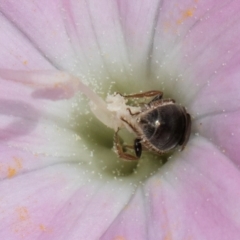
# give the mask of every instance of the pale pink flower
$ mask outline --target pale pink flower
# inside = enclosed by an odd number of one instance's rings
[[[66,240],[80,239],[89,240],[146,240],[191,240],[230,240],[240,239],[240,175],[239,171],[240,137],[240,59],[239,55],[240,23],[239,17],[240,1],[209,0],[173,1],[138,0],[99,1],[61,0],[22,1],[7,0],[0,3],[0,115],[0,153],[0,239],[7,240],[37,239]],[[109,92],[133,93],[152,89],[164,91],[165,96],[173,98],[185,106],[192,115],[193,123],[191,138],[184,151],[174,153],[166,164],[161,165],[161,161],[152,155],[144,154],[138,165],[118,159],[112,148],[113,131],[94,117],[88,104],[89,98],[99,104],[105,104],[91,90],[104,99]],[[102,107],[103,115],[99,117],[104,123],[107,114]],[[90,87],[85,89],[80,80]],[[87,93],[88,99],[80,93]]]

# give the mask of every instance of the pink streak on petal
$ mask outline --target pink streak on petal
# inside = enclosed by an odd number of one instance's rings
[[[103,240],[107,240],[111,239],[118,240],[123,240],[134,239],[143,240],[148,239],[147,236],[147,225],[145,213],[144,198],[144,194],[141,189],[140,187],[128,204],[117,217],[109,227],[102,237],[99,239]]]
[[[60,226],[59,230],[53,235],[53,239],[58,239],[59,235],[61,235],[63,227],[65,228],[65,222],[70,227],[71,231],[66,231],[66,238],[71,239],[100,239],[100,236],[105,232],[108,227],[112,222],[118,215],[122,208],[124,207],[131,195],[131,187],[124,187],[123,193],[119,195],[119,190],[122,188],[116,183],[107,183],[106,181],[102,181],[97,180],[97,182],[93,182],[92,184],[87,186],[89,188],[88,192],[93,189],[92,193],[87,194],[88,200],[83,205],[81,200],[82,196],[76,196],[76,200],[73,204],[72,212],[67,209],[67,208],[59,213],[59,222],[57,222]],[[67,221],[62,221],[66,216],[67,216],[66,220]],[[73,220],[73,213],[76,216]]]
[[[239,94],[236,94],[240,91],[239,76],[239,63],[240,59],[237,53],[240,49],[237,39],[240,37],[239,18],[238,13],[240,9],[240,4],[236,1],[232,1],[225,4],[220,4],[213,9],[209,10],[200,22],[199,20],[188,35],[184,43],[184,53],[186,56],[184,66],[186,63],[186,72],[192,80],[192,85],[198,85],[197,92],[192,91],[192,100],[191,107],[194,113],[204,114],[222,111],[223,109],[228,110],[233,110],[239,107]],[[234,97],[235,101],[231,101]]]
[[[240,60],[239,56],[235,56],[230,60],[228,61],[228,65],[222,68],[219,72],[214,75],[217,75],[209,79],[199,90],[198,95],[196,95],[191,104],[191,109],[196,118],[202,118],[209,115],[225,113],[230,113],[238,110],[240,106],[239,102],[240,100],[239,91],[240,93],[240,86],[239,79],[240,75],[239,70],[239,65]]]
[[[40,52],[49,62],[59,68],[71,70],[75,67],[80,67],[78,64],[77,57],[75,54],[68,37],[64,24],[64,20],[62,17],[62,12],[64,11],[61,7],[61,1],[57,0],[58,1],[30,1],[26,0],[19,2],[13,1],[5,1],[1,4],[0,9],[3,13],[6,18],[10,21],[14,28],[21,32],[27,42]]]
[[[0,15],[1,28],[0,35],[0,42],[1,46],[0,51],[0,68],[11,69],[23,70],[36,69],[34,70],[41,69],[53,69],[52,65],[41,52],[37,47],[32,44],[27,37],[9,21],[4,15]],[[1,8],[3,1],[0,7]]]
[[[155,1],[157,0],[149,1],[122,1],[117,1],[119,9],[119,14],[121,19],[121,23],[124,34],[126,44],[126,48],[128,52],[129,60],[133,67],[133,71],[136,79],[140,79],[149,77],[148,74],[149,67],[147,63],[152,46],[152,40],[155,29],[156,19],[157,16],[161,7],[162,1]]]
[[[229,157],[229,159],[235,163],[238,170],[240,166],[240,160],[239,156],[240,152],[239,148],[240,144],[240,121],[239,123],[240,115],[239,111],[232,112],[224,112],[217,114],[210,115],[203,118],[198,119],[195,124],[195,131],[199,132],[202,136],[211,141],[217,146],[222,153]]]
[[[87,65],[87,67],[91,73],[90,77],[94,78],[97,82],[107,82],[110,84],[118,78],[122,82],[126,82],[131,85],[134,85],[129,80],[131,68],[129,64],[128,53],[125,47],[125,41],[120,18],[116,1],[104,0],[100,2],[92,1],[74,1],[63,0],[63,8],[66,10],[65,15],[68,33],[79,57],[79,60],[83,66]]]

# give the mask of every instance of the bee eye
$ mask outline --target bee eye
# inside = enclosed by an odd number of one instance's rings
[[[138,158],[140,158],[142,151],[142,146],[140,141],[142,140],[139,139],[135,139],[134,142],[134,147],[135,153]]]

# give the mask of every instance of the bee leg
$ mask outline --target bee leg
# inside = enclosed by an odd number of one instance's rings
[[[125,119],[126,118],[121,117],[120,119],[128,125],[133,131],[133,132],[137,133],[138,132],[134,126]]]
[[[131,109],[129,108],[126,109],[128,110],[130,115],[133,116],[140,114],[141,112],[132,113]]]
[[[144,92],[135,94],[125,95],[119,94],[122,96],[126,98],[139,98],[152,97],[156,97],[154,98],[158,97],[158,99],[162,98],[163,94],[161,91],[158,91],[152,90],[150,91]]]
[[[123,151],[122,144],[121,146],[120,140],[118,134],[119,129],[115,132],[114,137],[114,151],[118,156],[119,157],[125,160],[130,160],[130,161],[134,160],[138,160],[139,158],[133,155],[127,153]]]
[[[156,97],[151,100],[148,104],[149,107],[152,107],[156,106],[156,107],[164,103],[175,103],[175,100],[170,98],[164,99],[160,98],[159,99],[157,95]]]
[[[163,99],[163,92],[154,90],[150,91],[149,91],[136,94],[126,95],[120,95],[126,98],[138,98],[153,97],[153,98],[150,102],[146,104],[146,107],[158,106],[158,105],[163,103],[164,102],[170,102],[175,103],[175,100],[171,99]],[[131,109],[127,109],[132,116],[135,115],[139,114],[140,112],[134,114],[129,110]]]
[[[149,103],[149,104],[153,102],[160,101],[158,100],[164,101],[162,100],[163,94],[163,93],[156,95]]]

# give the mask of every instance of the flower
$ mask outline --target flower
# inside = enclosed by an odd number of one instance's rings
[[[35,1],[7,1],[1,2],[0,66],[0,102],[1,124],[0,197],[1,239],[116,239],[238,239],[240,235],[239,148],[239,59],[238,55],[240,28],[238,13],[240,6],[238,1],[158,1]],[[88,91],[91,100],[96,97],[97,108],[102,101],[88,89],[93,89],[103,100],[108,93],[116,91],[130,93],[152,89],[163,90],[165,97],[171,97],[187,107],[193,118],[192,136],[184,151],[174,153],[165,165],[151,155],[147,155],[138,163],[119,160],[111,149],[113,132],[93,116],[86,99],[80,93]],[[107,112],[99,117],[103,122]],[[78,79],[90,87],[85,88]]]

